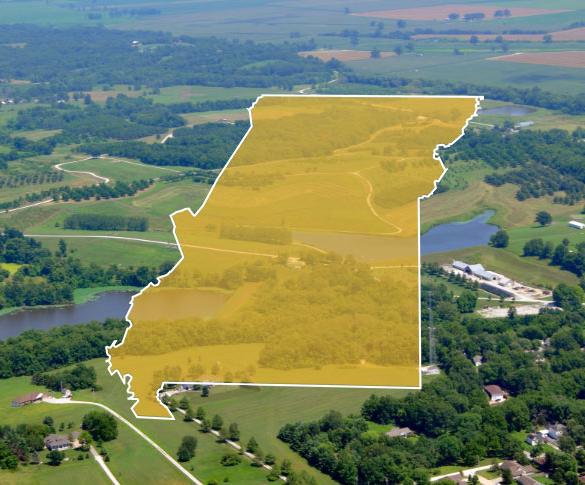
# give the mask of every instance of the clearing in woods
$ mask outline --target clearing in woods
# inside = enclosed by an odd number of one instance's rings
[[[467,14],[473,14],[480,13],[484,14],[486,20],[493,18],[497,11],[509,10],[510,14],[508,17],[521,17],[543,15],[566,12],[570,10],[558,9],[526,8],[520,7],[519,8],[506,6],[484,6],[476,4],[449,4],[447,5],[441,5],[415,8],[383,10],[354,13],[353,15],[359,16],[408,20],[447,20],[450,14],[457,14],[462,18]]]
[[[114,343],[108,350],[111,372],[122,376],[134,401],[133,410],[138,417],[173,418],[156,394],[165,382],[189,382],[308,386],[412,388],[420,386],[419,243],[419,199],[432,193],[444,169],[436,155],[436,148],[456,142],[477,110],[477,97],[387,96],[261,96],[250,111],[253,124],[196,215],[186,208],[171,215],[183,258],[172,270],[135,297],[127,319],[132,322],[121,343]],[[199,304],[184,304],[196,297]]]

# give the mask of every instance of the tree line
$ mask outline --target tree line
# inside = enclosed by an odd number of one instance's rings
[[[563,195],[554,197],[555,203],[573,204],[585,197],[585,168],[582,161],[585,156],[585,146],[581,141],[585,136],[585,130],[579,128],[572,132],[556,129],[546,131],[534,130],[524,130],[513,134],[504,129],[469,131],[460,139],[456,145],[444,152],[446,163],[455,160],[471,161],[479,159],[495,169],[507,168],[509,170],[487,174],[484,181],[496,187],[511,182],[519,187],[516,196],[518,200],[541,197],[546,195],[553,196],[560,191]]]
[[[0,210],[5,210],[19,207],[27,203],[32,203],[47,200],[69,202],[67,201],[78,202],[94,198],[95,200],[119,198],[135,195],[138,192],[146,189],[154,184],[154,179],[144,179],[125,183],[127,182],[116,181],[113,185],[104,183],[74,187],[68,186],[64,186],[48,189],[38,192],[29,193],[9,201],[0,203]]]
[[[120,340],[127,326],[126,321],[109,319],[104,322],[94,322],[86,324],[72,325],[66,325],[43,331],[39,330],[28,330],[19,335],[0,342],[0,379],[29,375],[45,372],[50,370],[100,357],[105,357],[105,346],[109,345],[115,340]]]
[[[0,236],[0,262],[20,264],[17,271],[11,275],[3,274],[0,283],[0,308],[61,304],[73,302],[73,293],[75,289],[118,285],[142,287],[155,280],[161,274],[168,272],[173,265],[173,262],[164,263],[158,267],[125,267],[114,265],[105,268],[93,263],[87,264],[68,255],[66,242],[62,239],[56,254],[52,254],[35,239],[24,237],[22,233],[13,229],[6,229]]]
[[[120,94],[114,98],[108,98],[105,104],[101,105],[90,102],[83,108],[65,103],[59,103],[48,106],[38,106],[18,111],[16,118],[8,122],[8,127],[14,130],[32,130],[36,129],[55,130],[61,130],[61,133],[48,139],[53,143],[78,143],[84,141],[116,139],[121,140],[129,140],[162,133],[166,130],[184,125],[184,120],[164,105],[156,103],[144,97],[133,98]]]
[[[53,91],[62,94],[73,91],[90,91],[94,86],[120,84],[155,87],[183,85],[277,87],[289,89],[298,84],[324,82],[331,78],[332,70],[327,64],[317,59],[309,59],[298,56],[297,52],[314,48],[314,42],[281,44],[245,42],[209,37],[174,36],[164,32],[128,31],[98,27],[79,27],[61,28],[30,25],[3,25],[0,29],[0,71],[6,79],[27,79],[42,85],[48,98]],[[16,99],[30,99],[31,93],[42,94],[34,85],[7,85],[2,89]],[[20,42],[24,47],[16,49],[9,45]],[[133,46],[134,41],[139,41],[143,48],[138,49]]]
[[[123,216],[87,213],[72,214],[66,217],[62,225],[66,229],[96,230],[101,231],[115,230],[120,231],[135,231],[144,232],[148,230],[149,225],[148,218],[135,216]]]
[[[585,100],[581,95],[559,94],[543,90],[537,86],[529,88],[521,88],[491,85],[482,85],[460,82],[454,82],[432,79],[415,79],[396,77],[371,76],[347,72],[345,76],[345,82],[320,88],[321,92],[350,94],[354,92],[361,94],[410,94],[414,93],[432,95],[469,95],[474,96],[481,92],[486,98],[518,104],[529,105],[563,112],[576,115],[585,113]]]
[[[473,467],[486,458],[513,459],[525,464],[529,461],[524,453],[521,436],[535,427],[558,422],[567,425],[566,437],[560,440],[561,451],[550,450],[542,468],[555,483],[577,483],[578,471],[585,467],[585,453],[576,448],[585,443],[585,405],[582,400],[582,381],[585,375],[585,360],[582,349],[585,345],[582,326],[585,321],[585,311],[579,307],[560,312],[545,312],[537,316],[518,317],[512,311],[507,318],[484,319],[476,315],[465,315],[458,311],[453,294],[443,285],[425,284],[421,294],[430,294],[430,303],[423,302],[423,335],[427,335],[429,312],[433,312],[437,358],[443,373],[418,391],[401,398],[390,395],[372,395],[362,406],[361,415],[344,416],[334,410],[317,421],[284,425],[278,436],[316,467],[342,484],[416,483],[425,485],[436,467],[446,465]],[[418,435],[416,439],[391,438],[382,433],[369,431],[368,421],[391,426],[409,427]],[[483,388],[487,384],[498,384],[511,395],[505,402],[497,406],[490,406]],[[478,368],[470,361],[474,355],[481,355],[484,363]],[[428,346],[423,341],[423,359],[428,357]],[[544,358],[546,365],[538,364]],[[537,455],[542,448],[533,450]]]
[[[181,128],[174,131],[173,136],[164,143],[150,144],[138,141],[134,141],[119,143],[88,143],[80,145],[79,150],[93,156],[106,153],[113,156],[137,159],[144,163],[154,165],[191,166],[203,169],[215,169],[222,168],[230,157],[248,129],[250,123],[242,121],[238,121],[233,124],[217,123],[208,123],[187,128]]]

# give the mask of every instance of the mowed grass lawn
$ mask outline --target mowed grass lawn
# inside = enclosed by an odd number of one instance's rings
[[[180,473],[153,448],[125,425],[119,422],[119,435],[116,440],[106,443],[105,446],[110,456],[109,466],[114,474],[124,483],[124,477],[132,477],[132,483],[167,483],[176,484],[185,482]],[[46,391],[42,387],[30,385],[30,377],[20,377],[0,381],[0,422],[4,425],[16,425],[22,423],[41,423],[45,416],[53,417],[57,430],[61,423],[74,423],[72,430],[80,428],[83,415],[97,408],[90,405],[54,405],[43,403],[17,408],[11,407],[11,401],[16,397],[35,390]],[[93,459],[81,462],[77,462],[77,452],[69,451],[68,455],[70,460],[57,467],[49,467],[48,465],[30,466],[25,469],[21,468],[16,472],[0,471],[0,483],[56,483],[60,481],[65,483],[74,476],[83,483],[110,483]],[[62,432],[67,434],[67,428]]]
[[[209,397],[203,398],[199,393],[193,392],[186,393],[194,408],[202,406],[210,418],[216,413],[222,417],[226,426],[233,422],[238,423],[241,433],[241,442],[246,443],[249,438],[254,436],[265,453],[272,453],[280,460],[288,458],[297,470],[305,470],[315,477],[319,484],[335,483],[327,476],[310,467],[302,457],[290,450],[287,444],[277,438],[278,431],[283,425],[294,422],[316,420],[332,409],[348,414],[352,413],[359,414],[362,403],[372,394],[400,396],[406,395],[409,391],[405,390],[342,389],[324,388],[259,387],[215,386],[211,391]],[[385,426],[387,431],[391,426]],[[373,429],[380,430],[379,426]]]
[[[399,390],[288,388],[243,388],[228,386],[215,386],[207,399],[200,397],[199,393],[187,393],[194,406],[203,405],[209,415],[220,414],[226,424],[237,421],[241,430],[243,443],[254,435],[265,453],[273,452],[279,460],[289,458],[297,470],[306,470],[317,479],[319,484],[333,484],[331,479],[308,466],[304,460],[276,438],[279,428],[286,423],[318,419],[330,409],[336,409],[345,414],[358,413],[364,400],[373,393],[403,396],[409,391]],[[223,455],[233,450],[226,445],[218,443],[212,435],[201,433],[197,424],[184,422],[178,412],[175,421],[141,420],[133,416],[124,386],[117,376],[110,376],[103,358],[86,362],[96,369],[101,390],[97,392],[86,390],[74,392],[74,399],[102,403],[119,413],[148,435],[174,457],[183,436],[192,435],[198,438],[197,455],[184,466],[205,483],[212,480],[247,485],[259,485],[267,483],[265,470],[253,467],[247,459],[235,467],[224,467],[219,463]],[[105,444],[112,460],[108,464],[122,483],[133,478],[126,483],[185,483],[184,479],[147,443],[121,422],[117,440]],[[0,423],[40,422],[47,415],[51,415],[57,424],[74,422],[77,429],[84,414],[93,408],[89,405],[62,405],[38,404],[20,408],[11,408],[10,403],[14,397],[41,388],[31,385],[29,376],[0,381]],[[370,432],[383,432],[386,428],[374,424]],[[40,479],[40,473],[29,480],[17,483],[34,483]],[[67,466],[82,466],[72,462],[61,466],[64,474]]]
[[[585,232],[574,228],[569,227],[568,222],[573,219],[583,221],[583,216],[579,214],[575,214],[573,218],[561,218],[554,220],[552,224],[548,226],[542,227],[536,224],[524,227],[514,228],[509,230],[510,242],[508,249],[516,254],[522,255],[525,243],[532,239],[540,238],[545,242],[552,242],[555,246],[561,243],[564,239],[568,239],[572,245],[574,245],[585,242]]]
[[[210,434],[201,433],[197,424],[184,422],[182,414],[176,413],[176,421],[141,419],[135,418],[130,409],[132,402],[128,401],[126,390],[118,376],[110,376],[104,360],[96,359],[88,363],[95,367],[98,377],[98,382],[103,388],[100,392],[81,391],[75,394],[75,399],[85,400],[102,403],[110,407],[128,419],[166,450],[170,455],[175,456],[183,436],[190,435],[197,436],[198,444],[196,455],[191,461],[183,465],[205,483],[212,480],[222,482],[227,478],[232,483],[247,485],[258,485],[267,483],[265,470],[251,466],[249,461],[245,460],[239,465],[232,467],[225,467],[220,464],[221,457],[231,450],[227,446],[216,442],[215,438]],[[151,480],[144,483],[156,483]]]

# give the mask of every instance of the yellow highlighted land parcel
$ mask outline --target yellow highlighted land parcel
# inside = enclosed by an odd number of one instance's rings
[[[192,382],[309,385],[412,387],[419,386],[419,198],[431,193],[444,168],[435,156],[437,147],[455,142],[476,110],[476,97],[261,96],[250,111],[252,126],[196,216],[187,209],[172,215],[183,258],[171,272],[136,296],[128,318],[132,323],[122,342],[109,348],[111,370],[128,379],[138,417],[169,417],[170,413],[156,396],[164,382]]]

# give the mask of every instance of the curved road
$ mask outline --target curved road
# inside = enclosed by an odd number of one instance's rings
[[[42,401],[51,404],[77,404],[97,406],[105,410],[129,427],[152,446],[167,460],[193,483],[197,485],[204,485],[204,483],[199,480],[183,467],[168,453],[147,435],[125,418],[112,409],[100,403],[85,401],[80,401],[64,399],[48,398]]]

